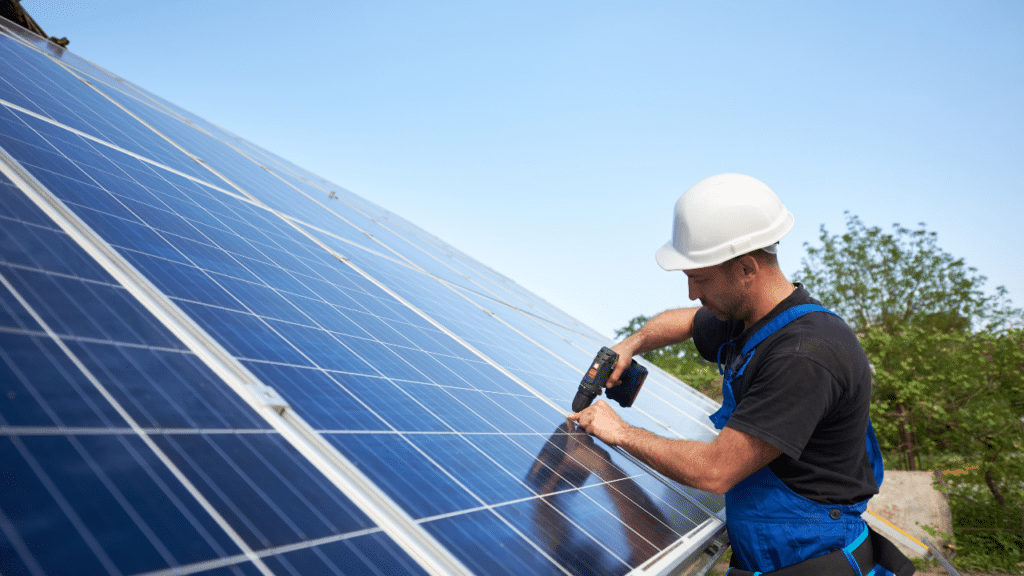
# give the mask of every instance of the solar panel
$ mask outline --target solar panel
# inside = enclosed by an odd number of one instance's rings
[[[4,466],[0,504],[0,573],[8,574],[95,573],[128,574],[657,574],[700,567],[705,550],[724,541],[723,499],[678,485],[619,451],[571,428],[564,420],[584,367],[608,340],[502,276],[399,217],[158,98],[42,39],[0,22],[0,445]],[[706,417],[717,407],[708,399],[650,365],[651,374],[634,408],[620,412],[628,421],[667,436],[707,440],[715,435]]]

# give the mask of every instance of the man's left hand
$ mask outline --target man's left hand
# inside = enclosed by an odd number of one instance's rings
[[[569,415],[568,419],[574,421],[589,434],[595,436],[610,445],[619,445],[630,426],[622,420],[614,410],[603,400],[598,401],[580,412]]]

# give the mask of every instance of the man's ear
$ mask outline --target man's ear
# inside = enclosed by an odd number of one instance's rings
[[[761,264],[755,257],[750,254],[745,254],[736,259],[734,266],[735,272],[739,274],[742,279],[751,279],[758,274],[761,268]]]

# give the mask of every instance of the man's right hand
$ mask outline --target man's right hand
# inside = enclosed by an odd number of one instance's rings
[[[634,353],[633,347],[628,345],[628,341],[624,340],[611,348],[619,355],[615,366],[610,374],[605,386],[609,388],[617,385],[621,382],[620,378],[622,374],[631,364]]]

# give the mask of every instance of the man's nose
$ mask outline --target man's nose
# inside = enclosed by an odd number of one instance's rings
[[[693,279],[688,278],[688,296],[691,301],[699,299],[702,295],[698,289],[696,284]]]

